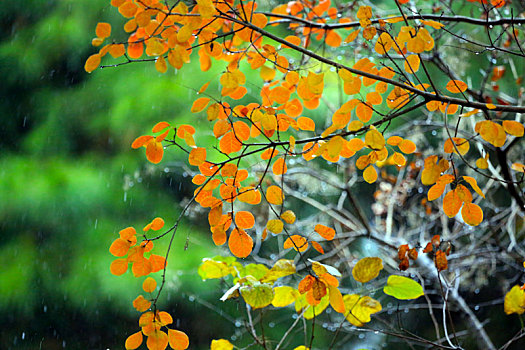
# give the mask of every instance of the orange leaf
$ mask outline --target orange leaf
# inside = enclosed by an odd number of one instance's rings
[[[190,125],[182,124],[184,125],[180,125],[177,129],[177,137],[184,139],[186,133],[189,133],[190,135],[194,135],[195,133],[196,132],[194,127]]]
[[[231,233],[229,238],[228,243],[229,248],[233,255],[239,258],[244,258],[248,256],[251,252],[253,248],[253,240],[244,230],[240,229],[233,229]]]
[[[146,152],[146,156],[148,160],[152,163],[157,164],[161,161],[163,156],[164,150],[161,142],[154,141],[150,141],[147,145]]]
[[[481,208],[477,205],[473,203],[465,203],[461,211],[462,217],[464,221],[464,222],[471,226],[476,226],[480,224],[483,220],[483,213]]]
[[[434,185],[429,189],[427,196],[428,201],[432,201],[440,197],[443,193],[445,189],[445,185],[438,183]]]
[[[157,272],[164,269],[166,266],[166,261],[165,257],[154,254],[150,254],[149,261],[151,265],[151,271],[152,273]]]
[[[448,192],[445,196],[443,200],[443,209],[445,213],[448,217],[454,217],[459,211],[461,207],[463,202],[455,190],[453,190]]]
[[[301,117],[297,119],[297,124],[299,128],[299,129],[307,131],[314,131],[315,129],[315,124],[313,120],[307,117]]]
[[[283,203],[284,199],[284,195],[280,187],[274,185],[269,187],[268,188],[266,192],[266,198],[269,203],[276,205],[280,205]]]
[[[248,211],[240,211],[236,213],[235,218],[235,223],[239,228],[243,229],[247,229],[252,228],[255,224],[255,219],[252,213]]]
[[[142,344],[143,340],[143,336],[141,331],[140,331],[131,335],[126,339],[125,344],[125,348],[128,349],[132,350],[136,349]]]
[[[187,335],[183,332],[182,331],[169,329],[168,331],[168,335],[169,343],[170,347],[175,350],[184,350],[188,348],[189,346],[189,339]]]
[[[201,97],[194,101],[192,106],[191,108],[191,112],[193,113],[197,113],[202,111],[208,104],[210,100],[210,98],[205,97]]]
[[[398,144],[399,149],[403,152],[403,153],[408,154],[414,153],[416,149],[416,145],[412,141],[405,139]]]
[[[96,69],[97,69],[100,64],[101,60],[101,56],[98,54],[94,54],[90,56],[86,61],[84,68],[86,72],[90,73]]]
[[[226,241],[226,239],[227,239],[225,230],[221,227],[219,226],[212,228],[212,239],[215,245],[219,246],[223,245]]]
[[[151,334],[150,333],[146,343],[149,350],[165,350],[168,344],[168,337],[166,333],[162,331],[158,330],[155,330],[155,332]]]
[[[445,252],[439,250],[436,252],[435,261],[435,266],[437,267],[438,271],[442,271],[447,269],[448,267],[448,263]]]
[[[109,23],[99,22],[96,27],[95,34],[96,32],[96,36],[102,39],[104,39],[110,36],[111,34],[111,26]]]
[[[318,233],[320,235],[327,240],[332,240],[335,236],[335,231],[334,229],[321,224],[317,224],[314,229],[314,231]]]
[[[264,160],[267,160],[276,156],[279,152],[279,150],[272,148],[270,148],[266,150],[261,154],[261,158]]]
[[[467,84],[460,80],[451,80],[447,83],[446,88],[447,90],[452,93],[458,93],[466,91],[468,87]]]
[[[152,129],[152,132],[155,133],[163,130],[169,127],[170,127],[170,123],[163,121],[162,122],[158,122]]]
[[[117,238],[111,245],[109,250],[112,255],[119,257],[125,256],[128,252],[131,245],[130,242],[121,238]]]
[[[139,148],[147,144],[150,140],[154,139],[154,137],[149,135],[144,135],[146,136],[141,136],[135,139],[132,144],[131,146],[134,150],[135,149]]]
[[[125,259],[117,259],[112,262],[110,266],[110,270],[111,274],[118,276],[122,275],[123,274],[127,271],[128,265],[128,261]]]
[[[272,170],[275,175],[282,175],[286,173],[287,171],[287,166],[283,158],[278,158],[273,165]]]
[[[240,151],[242,148],[242,143],[236,138],[235,134],[231,131],[225,134],[221,139],[219,143],[219,147],[221,151],[227,154]]]
[[[153,278],[149,277],[145,279],[142,285],[143,290],[148,293],[152,293],[155,289],[157,285],[157,283]]]
[[[119,232],[120,238],[127,240],[130,240],[135,234],[136,236],[136,232],[135,228],[131,227],[128,227],[120,231]],[[135,239],[136,241],[136,238]]]
[[[241,121],[236,121],[238,122],[233,123],[233,133],[234,131],[236,137],[241,141],[245,141],[249,139],[250,137],[250,128],[246,123]]]
[[[204,148],[199,147],[195,148],[192,148],[189,155],[189,159],[188,160],[190,165],[197,166],[204,164],[204,163],[206,159],[206,149]]]
[[[137,311],[142,312],[146,311],[150,308],[151,304],[151,302],[150,301],[145,299],[142,295],[139,295],[133,302],[133,306]]]
[[[317,242],[313,241],[309,242],[311,243],[313,248],[321,254],[324,254],[324,250],[321,245]]]
[[[292,235],[292,236],[286,239],[283,245],[284,250],[285,249],[294,248],[294,250],[301,252],[305,251],[308,247],[308,242],[306,238],[299,235]]]

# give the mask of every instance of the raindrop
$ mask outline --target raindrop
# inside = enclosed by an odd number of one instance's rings
[[[63,348],[66,348],[66,342],[67,341],[63,340],[62,345]]]
[[[165,173],[168,173],[169,172],[169,168],[167,167],[165,167],[164,170]]]
[[[95,221],[94,228],[97,229],[98,223],[98,219],[95,219]]]
[[[191,302],[194,302],[195,301],[195,297],[193,296],[189,296],[188,300]]]
[[[237,320],[236,322],[235,320],[235,326],[239,328],[240,326],[241,328],[242,323],[241,322]]]
[[[48,312],[47,311],[47,307],[48,306],[44,305],[43,310],[44,313]]]
[[[480,308],[480,306],[479,305],[475,305],[475,308],[474,308],[477,312]]]
[[[237,338],[237,336],[233,335],[231,337],[232,342],[233,340],[234,342]]]
[[[359,339],[364,339],[365,337],[365,335],[363,334],[359,334]]]
[[[408,313],[409,311],[408,307],[407,309],[406,307],[404,310],[404,313]]]
[[[434,130],[430,133],[434,136],[438,135],[437,134],[437,131],[435,130]]]
[[[418,188],[418,193],[421,193],[419,194],[423,193],[423,188],[421,187]]]
[[[275,323],[273,322],[271,322],[268,324],[270,328],[274,328],[275,327]]]
[[[127,192],[124,192],[124,196],[123,201],[126,202],[127,200]]]
[[[474,292],[475,294],[479,294],[480,293],[480,289],[478,288],[476,288]]]
[[[21,339],[24,340],[25,338],[25,332],[22,332]]]

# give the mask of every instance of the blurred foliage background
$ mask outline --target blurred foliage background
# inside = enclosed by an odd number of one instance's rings
[[[94,50],[90,44],[98,20],[113,23],[117,39],[123,19],[107,0],[76,0],[48,1],[7,1],[0,8],[0,23],[3,34],[0,43],[0,75],[4,78],[0,88],[0,199],[0,230],[2,237],[0,244],[0,316],[4,325],[0,338],[3,349],[93,349],[122,348],[126,336],[138,330],[138,314],[130,303],[140,292],[140,281],[129,274],[118,278],[109,274],[110,255],[108,249],[119,230],[127,226],[134,226],[139,230],[156,216],[164,217],[169,225],[177,218],[185,191],[192,191],[190,177],[148,165],[143,153],[130,148],[131,141],[161,119],[181,122],[192,117],[186,107],[190,96],[188,90],[179,84],[186,77],[173,73],[160,77],[152,65],[134,65],[98,71],[90,76],[83,69],[85,60]],[[197,303],[187,302],[192,292],[204,298],[212,291],[220,294],[219,288],[210,288],[212,282],[203,283],[195,272],[202,257],[214,254],[211,240],[203,238],[204,229],[188,222],[178,231],[173,253],[169,260],[169,287],[163,299],[164,307],[169,308],[179,328],[191,333],[194,345],[208,346],[213,333],[220,332],[220,316],[207,315],[205,319],[218,322],[205,323]],[[176,156],[169,155],[173,167],[179,166]],[[190,250],[182,250],[189,234]],[[159,243],[156,249],[163,255],[163,245]]]

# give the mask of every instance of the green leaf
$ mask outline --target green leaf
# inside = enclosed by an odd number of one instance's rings
[[[384,293],[398,299],[402,300],[406,300],[415,299],[423,295],[424,295],[422,286],[415,281],[409,278],[402,276],[395,275],[391,275],[387,281],[387,285],[383,289]]]
[[[243,277],[248,276],[252,276],[256,279],[259,280],[265,276],[268,273],[269,269],[265,266],[261,264],[250,264],[245,266],[241,275]]]
[[[250,305],[253,309],[262,308],[268,306],[272,301],[274,297],[274,292],[271,284],[256,282],[252,285],[247,285],[240,288],[240,292],[246,303]]]
[[[199,275],[203,280],[221,278],[226,276],[230,274],[234,275],[236,273],[234,269],[225,262],[220,262],[210,259],[205,258],[202,263],[199,267],[198,272]]]
[[[261,282],[269,282],[273,283],[279,278],[293,274],[297,271],[294,263],[292,260],[282,259],[277,261],[274,265],[266,274],[261,280]]]

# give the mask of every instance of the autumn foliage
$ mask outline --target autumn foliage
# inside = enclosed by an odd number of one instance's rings
[[[205,212],[212,242],[226,247],[234,257],[205,258],[198,272],[203,279],[232,279],[232,286],[220,300],[243,299],[249,310],[292,306],[301,318],[314,321],[329,305],[340,317],[354,327],[364,327],[384,306],[363,287],[356,293],[348,293],[348,286],[371,283],[386,296],[405,301],[426,296],[423,286],[436,285],[449,316],[442,321],[454,328],[444,291],[452,287],[451,252],[465,244],[459,232],[489,231],[494,213],[495,191],[505,191],[512,217],[524,224],[523,155],[518,149],[525,130],[519,116],[524,112],[522,78],[524,60],[522,18],[501,16],[501,9],[513,10],[511,1],[459,1],[477,16],[456,16],[443,8],[415,0],[421,7],[411,7],[412,1],[392,1],[389,8],[311,0],[292,1],[272,7],[257,1],[201,0],[194,2],[143,0],[111,0],[111,4],[125,19],[126,40],[109,42],[113,30],[109,23],[98,23],[92,45],[101,49],[86,60],[85,71],[92,72],[103,63],[114,66],[149,61],[160,74],[192,65],[205,72],[221,71],[202,82],[194,81],[195,97],[187,112],[208,122],[207,131],[174,120],[158,122],[147,135],[138,135],[130,147],[144,150],[148,162],[160,164],[170,151],[184,153],[193,172],[194,195],[170,228],[164,230],[164,220],[158,217],[144,227],[141,236],[131,227],[122,230],[109,249],[116,258],[109,269],[114,276],[126,273],[130,264],[133,275],[142,278],[163,270],[160,287],[152,277],[145,278],[142,290],[150,296],[139,295],[132,305],[140,312],[139,331],[126,338],[126,349],[137,349],[144,341],[149,349],[186,349],[190,343],[185,333],[172,328],[172,315],[156,308],[164,286],[168,252],[155,252],[154,241],[175,235],[182,216],[190,209]],[[460,40],[455,28],[462,25],[489,31],[485,38],[474,33],[464,54],[490,54],[494,62],[483,72],[482,83],[447,65],[440,53],[448,48],[450,38]],[[353,237],[367,237],[381,248],[382,257],[362,257],[354,262],[329,258],[346,251]],[[358,182],[374,191],[376,221],[366,217],[356,203],[350,184]],[[317,194],[298,195],[301,173],[334,189],[327,198]],[[505,298],[504,312],[522,314],[525,309],[524,289],[514,286]],[[269,263],[242,264],[240,260],[260,253],[278,241],[281,258]],[[395,221],[401,225],[408,211],[420,213],[412,228],[427,227],[422,233],[393,236]],[[412,343],[442,344],[439,325],[435,323],[436,339],[406,338]],[[461,341],[444,326],[447,348],[459,348]],[[274,348],[249,324],[252,339],[262,348]],[[212,341],[210,349],[230,349],[234,347],[226,338]],[[297,204],[300,200],[321,213],[309,218]],[[495,348],[482,327],[477,329],[484,348]],[[392,216],[396,206],[408,208],[397,219]],[[214,146],[203,143],[203,134],[214,136]],[[420,196],[407,199],[409,188],[418,188]],[[402,271],[418,270],[417,278]],[[335,166],[344,170],[327,175]],[[288,333],[276,344],[281,347]],[[328,203],[330,197],[340,203]]]

